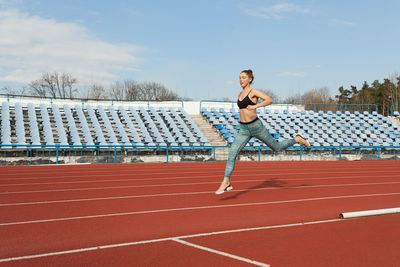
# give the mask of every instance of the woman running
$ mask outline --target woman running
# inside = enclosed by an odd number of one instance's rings
[[[308,147],[310,146],[309,142],[299,133],[292,139],[285,140],[281,142],[277,142],[266,128],[265,128],[260,119],[258,119],[256,109],[262,107],[270,105],[273,103],[272,99],[267,95],[258,90],[251,88],[250,86],[254,79],[253,73],[251,69],[240,72],[240,85],[242,89],[238,96],[237,104],[240,110],[240,129],[230,149],[227,162],[223,181],[218,189],[215,193],[218,195],[233,189],[232,185],[230,183],[230,177],[235,165],[235,159],[239,153],[252,137],[258,138],[275,151],[283,150],[297,143]],[[263,100],[262,102],[258,103],[259,98]]]

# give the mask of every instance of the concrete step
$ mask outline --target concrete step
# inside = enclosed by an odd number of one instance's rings
[[[392,122],[393,124],[398,126],[399,128],[400,126],[400,120],[398,118],[389,116],[388,117]]]
[[[228,144],[227,143],[223,137],[219,134],[218,130],[213,127],[207,120],[203,115],[190,115],[191,117],[197,125],[207,139],[210,144],[214,146],[225,146]]]

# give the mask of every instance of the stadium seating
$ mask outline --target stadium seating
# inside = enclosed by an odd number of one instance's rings
[[[23,118],[23,114],[22,107],[20,103],[16,103],[15,106],[15,123],[17,142],[16,142],[19,147],[20,148],[24,148],[24,145],[26,145],[25,131]]]
[[[109,142],[110,143],[113,145],[119,145],[119,143],[116,136],[113,128],[106,113],[101,105],[100,104],[97,108],[98,111],[100,115],[101,120],[102,120],[105,127]]]
[[[125,129],[121,122],[119,117],[118,116],[118,115],[114,109],[113,106],[108,106],[109,113],[111,114],[112,118],[115,123],[118,132],[122,142],[125,145],[131,145],[131,144],[127,135],[125,131]]]
[[[70,136],[71,137],[72,145],[77,146],[81,146],[82,144],[80,140],[80,137],[77,129],[76,124],[70,109],[69,105],[66,104],[63,106],[65,115],[67,119],[68,129],[68,136]]]
[[[75,111],[78,117],[79,122],[81,129],[83,133],[85,145],[88,146],[93,146],[94,144],[92,136],[86,119],[81,106],[79,105],[75,105]],[[79,138],[79,136],[76,141],[77,143],[78,139],[80,143],[81,142]]]
[[[64,127],[60,112],[57,104],[52,104],[52,108],[56,125],[56,130],[57,130],[59,142],[61,146],[67,146],[68,144],[68,143]]]
[[[310,142],[314,146],[360,146],[381,145],[386,146],[395,145],[399,145],[400,135],[399,127],[395,125],[388,119],[375,111],[371,113],[365,111],[362,113],[357,111],[353,113],[347,111],[343,113],[338,110],[335,114],[331,111],[324,112],[302,111],[286,111],[280,112],[266,109],[265,111],[258,112],[258,116],[274,137],[279,141],[294,137],[297,132],[302,133]],[[228,112],[223,109],[218,110],[211,108],[210,110],[204,109],[201,110],[202,115],[214,126],[230,145],[232,143],[239,129],[239,114],[235,109]],[[255,139],[250,141],[246,146],[266,146],[259,140]]]
[[[55,145],[54,140],[52,129],[50,123],[50,121],[47,106],[44,104],[40,104],[40,109],[42,120],[43,128],[45,139],[45,144],[48,146],[53,146]]]
[[[0,142],[4,145],[11,144],[11,133],[10,118],[10,114],[9,107],[10,109],[8,102],[3,102],[2,105],[2,109],[1,128],[1,138],[2,142]]]
[[[73,108],[67,104],[60,106],[54,103],[49,106],[45,104],[36,105],[30,102],[24,107],[19,103],[14,103],[15,117],[15,122],[10,120],[10,111],[13,107],[7,102],[3,102],[1,107],[2,111],[1,122],[1,144],[17,144],[21,146],[31,144],[36,146],[43,145],[52,147],[56,145],[77,147],[99,145],[103,147],[114,146],[134,146],[157,147],[175,146],[184,147],[200,147],[206,145],[210,145],[204,135],[186,112],[182,109],[168,108],[169,109],[159,108],[129,107],[120,106],[116,109],[112,106],[97,105],[95,108],[89,104],[84,108],[76,103]],[[16,134],[14,139],[11,129],[15,124]],[[24,118],[24,109],[27,116]],[[28,143],[24,137],[28,137]]]
[[[35,146],[41,145],[39,134],[39,131],[37,121],[36,113],[35,108],[33,104],[29,103],[27,106],[28,112],[28,116],[30,132],[30,136],[31,144]]]
[[[125,109],[121,106],[119,107],[119,111],[125,124],[128,128],[130,135],[133,141],[136,145],[142,146],[144,145],[141,141],[139,134],[136,130],[136,129],[133,123]]]
[[[97,140],[96,144],[103,146],[106,146],[107,144],[107,143],[101,128],[94,110],[91,106],[92,105],[87,105],[87,107],[86,108],[92,124],[94,130],[95,136],[95,140]]]
[[[54,103],[49,106],[45,104],[29,104],[3,102],[1,106],[1,145],[16,144],[21,147],[31,144],[37,146],[42,145],[53,146],[57,145],[66,146],[92,146],[96,144],[106,147],[110,146],[175,147],[200,147],[210,145],[207,139],[196,124],[183,108],[157,107],[121,105],[117,108],[112,105],[94,107],[89,104],[71,106],[67,104],[59,105]],[[297,132],[302,133],[310,142],[314,146],[365,146],[376,145],[387,146],[400,145],[400,134],[399,127],[388,118],[376,112],[345,112],[293,110],[272,110],[266,109],[258,112],[260,120],[270,131],[274,138],[280,141],[294,137]],[[201,110],[201,114],[219,133],[228,145],[232,143],[240,128],[239,121],[240,117],[237,109],[210,108]],[[264,147],[265,144],[253,137],[246,146],[251,147]],[[392,115],[397,116],[397,112]]]

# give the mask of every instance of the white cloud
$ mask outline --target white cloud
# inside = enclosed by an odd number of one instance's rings
[[[101,16],[100,12],[95,10],[88,10],[87,13],[93,16],[97,17]]]
[[[284,12],[288,13],[291,12],[295,12],[304,14],[308,14],[312,12],[309,9],[303,8],[297,5],[288,3],[282,3],[284,4],[279,4],[272,6],[271,10],[276,11],[274,12],[279,12],[283,13]]]
[[[308,74],[305,72],[283,72],[279,74],[279,76],[283,76],[296,77],[304,77]]]
[[[139,11],[131,9],[132,8],[128,8],[127,11],[128,13],[134,16],[140,16],[141,14]]]
[[[55,71],[68,73],[77,78],[78,82],[82,85],[95,81],[101,83],[116,80],[118,72],[136,72],[142,60],[137,55],[145,48],[128,44],[113,44],[98,39],[87,29],[75,23],[64,23],[58,22],[53,19],[47,19],[22,13],[17,10],[0,10],[0,70],[0,82],[8,82],[27,83],[40,77],[42,73]]]
[[[242,4],[240,7],[249,15],[251,16],[260,17],[266,19],[274,19],[279,20],[285,18],[285,15],[291,13],[309,14],[312,13],[309,9],[301,7],[295,4],[287,3],[281,3],[283,4],[278,4],[268,7],[254,7],[250,8],[246,7]]]
[[[342,20],[336,19],[331,19],[330,21],[335,24],[337,24],[351,27],[355,27],[356,25],[356,23],[349,21]]]

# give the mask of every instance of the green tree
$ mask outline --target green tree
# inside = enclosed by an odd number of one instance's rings
[[[342,86],[338,88],[339,92],[339,95],[336,95],[335,97],[337,100],[339,104],[346,104],[350,103],[351,95],[352,92],[350,90],[346,89]]]

